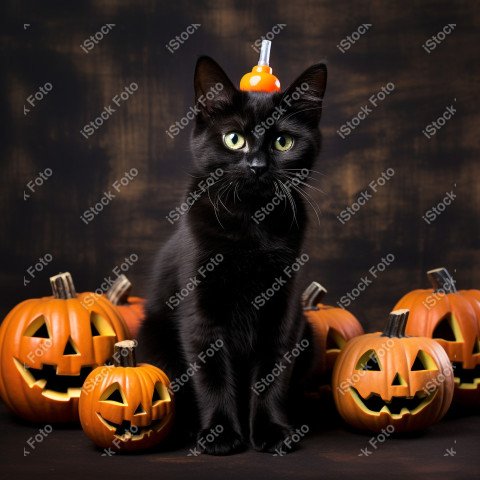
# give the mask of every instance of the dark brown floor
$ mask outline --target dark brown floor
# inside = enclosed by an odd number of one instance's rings
[[[388,439],[375,450],[369,443],[371,436],[350,431],[331,413],[324,414],[330,421],[322,428],[312,427],[312,432],[302,443],[300,449],[284,457],[277,457],[252,451],[230,457],[188,456],[188,449],[137,455],[115,455],[111,457],[102,456],[102,452],[96,449],[79,428],[55,428],[33,451],[27,444],[28,439],[38,433],[38,427],[19,422],[8,413],[4,405],[0,405],[0,479],[44,479],[99,478],[111,480],[119,478],[186,479],[207,480],[300,479],[375,478],[422,478],[439,480],[466,479],[478,479],[480,471],[480,415],[450,416],[418,437]],[[361,455],[363,448],[370,451],[371,455]],[[31,453],[24,457],[24,449]]]

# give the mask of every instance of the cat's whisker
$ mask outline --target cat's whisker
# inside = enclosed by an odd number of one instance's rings
[[[226,205],[222,202],[221,198],[223,194],[223,191],[221,194],[217,194],[215,202],[216,207],[218,212],[220,212],[220,204],[223,205],[224,209],[227,211],[229,210],[224,206]],[[227,190],[228,186],[227,187],[225,190],[225,191]]]
[[[318,178],[315,176],[311,174],[306,177],[303,176],[299,173],[286,171],[285,169],[282,169],[283,174],[286,174],[292,176],[292,178],[298,178],[300,181],[303,177],[303,180],[310,180],[313,182],[319,182],[323,179]]]
[[[316,215],[319,223],[320,222],[319,217],[317,210],[317,208],[320,213],[320,208],[316,202],[307,192],[302,189],[299,185],[303,185],[307,187],[311,188],[323,194],[326,194],[323,191],[299,179],[297,175],[281,172],[282,178],[287,178],[291,184],[291,188],[295,189],[299,193],[304,197],[313,209]],[[295,178],[297,180],[295,185],[293,182]]]
[[[283,182],[279,179],[279,183],[281,188],[285,193],[287,197],[289,200],[292,210],[293,218],[291,224],[292,225],[294,220],[298,228],[297,216],[296,215],[297,210],[295,201],[290,192]]]
[[[224,191],[230,186],[231,186],[232,182],[231,180],[229,183],[228,179],[225,179],[223,183],[219,189],[219,194],[223,194]]]
[[[234,193],[234,204],[235,202],[235,198],[238,198],[239,201],[242,202],[242,200],[239,195],[238,192],[238,187],[239,183],[238,180],[235,184]]]
[[[326,192],[310,184],[299,179],[299,177],[295,175],[283,174],[283,178],[287,178],[291,181],[295,180],[296,182],[297,183],[305,186],[319,192],[320,193],[326,196]]]
[[[281,195],[281,193],[280,189],[276,180],[274,180],[275,192],[276,196]],[[284,209],[283,211],[284,213],[287,207],[287,203],[285,201],[284,203]]]
[[[275,193],[278,195],[280,193],[278,184],[276,180],[274,180]]]
[[[228,199],[228,195],[229,191],[233,185],[233,182],[230,182],[227,187],[227,188],[223,190],[221,194],[218,195],[218,199],[228,213],[232,214],[232,213],[225,204],[222,200],[222,197],[225,193],[226,197],[226,202]]]
[[[217,209],[214,204],[211,198],[210,193],[210,187],[208,187],[207,190],[208,197],[210,202],[211,203],[214,210],[215,216],[222,229],[226,229],[225,228],[221,222],[219,217]]]
[[[294,185],[292,185],[292,189],[293,188],[305,198],[314,211],[317,218],[318,223],[320,226],[320,220],[319,216],[320,208],[317,203],[313,200],[311,196],[304,191],[299,187]],[[317,212],[317,207],[318,209],[319,212]],[[314,205],[316,205],[316,209],[315,207]]]
[[[308,187],[321,193],[325,195],[327,194],[324,191],[319,189],[308,183],[304,182],[298,178],[298,176],[286,173],[282,173],[282,178],[288,178],[291,184],[291,187],[298,191],[305,198],[309,201],[309,200],[313,201],[320,212],[320,208],[315,200],[304,190],[299,186],[302,185]],[[294,185],[293,180],[297,180]],[[312,207],[313,209],[313,205],[309,202]],[[316,213],[316,209],[315,210]]]
[[[304,182],[299,182],[299,184],[309,188],[318,192],[324,195],[326,195],[326,192],[308,183]]]
[[[303,168],[282,168],[283,171],[297,171],[301,172],[306,169]],[[322,175],[322,176],[326,176],[326,174],[322,172],[315,170],[311,169],[307,169],[310,172],[316,173]]]
[[[217,190],[215,200],[215,207],[218,211],[219,205],[218,206],[219,201],[219,198],[222,193],[224,189],[228,187],[228,183],[224,182],[225,184],[226,185],[221,185],[219,189]]]

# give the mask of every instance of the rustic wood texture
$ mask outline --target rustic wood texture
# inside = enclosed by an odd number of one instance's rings
[[[475,1],[360,2],[314,1],[178,1],[171,2],[104,0],[92,2],[4,2],[2,18],[9,20],[1,33],[4,58],[1,88],[8,100],[2,107],[0,202],[2,209],[2,268],[0,273],[3,314],[24,298],[49,294],[48,276],[63,271],[71,271],[78,291],[97,289],[106,275],[133,253],[139,259],[127,273],[137,293],[142,293],[153,255],[174,229],[164,216],[180,203],[190,164],[188,145],[190,125],[172,140],[164,131],[187,112],[193,101],[192,74],[198,54],[214,56],[236,83],[258,60],[251,44],[278,24],[287,24],[274,40],[271,60],[275,73],[286,86],[307,66],[322,59],[328,62],[329,76],[322,123],[325,146],[315,169],[321,172],[314,185],[325,193],[309,190],[321,210],[320,225],[313,214],[306,252],[312,257],[301,273],[305,286],[316,279],[329,290],[325,302],[334,304],[366,275],[374,282],[349,306],[368,329],[380,329],[397,299],[409,289],[427,286],[426,270],[446,266],[456,278],[458,288],[480,287],[479,248],[480,165],[478,161],[478,98],[480,66],[478,56],[480,12]],[[390,81],[396,89],[344,140],[335,132]],[[132,168],[138,169],[138,176],[87,226],[79,217]],[[389,167],[395,174],[344,226],[336,217]],[[139,87],[88,140],[79,130],[93,119],[132,81]],[[421,131],[453,104],[457,112],[435,136],[428,140]],[[433,223],[427,224],[421,217],[452,189],[457,197]],[[54,88],[26,116],[22,113],[27,97],[48,81]],[[429,55],[421,45],[448,24],[457,24],[452,33]],[[340,41],[366,22],[373,26],[344,54],[337,47]],[[79,46],[106,23],[116,26],[87,54]],[[173,54],[164,45],[192,24],[202,24]],[[27,183],[48,167],[53,175],[24,202]],[[394,262],[374,279],[368,270],[389,253],[395,256]],[[48,253],[54,259],[32,279],[26,269]]]

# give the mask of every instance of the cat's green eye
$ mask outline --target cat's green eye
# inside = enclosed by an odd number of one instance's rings
[[[230,132],[228,133],[223,135],[223,141],[226,147],[232,150],[239,150],[243,148],[245,146],[246,142],[244,136],[236,132]]]
[[[287,151],[291,149],[294,143],[293,139],[290,135],[286,134],[280,134],[275,140],[273,146],[275,150],[283,152]]]

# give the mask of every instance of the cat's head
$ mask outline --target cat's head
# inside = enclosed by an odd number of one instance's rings
[[[191,142],[191,148],[197,171],[204,176],[220,168],[223,173],[223,179],[238,184],[239,191],[271,193],[276,179],[286,180],[303,170],[311,168],[320,148],[321,139],[319,125],[327,77],[327,70],[325,64],[315,64],[302,73],[284,92],[274,94],[246,92],[237,90],[219,65],[212,58],[204,56],[198,59],[194,78],[195,98],[198,112]]]

